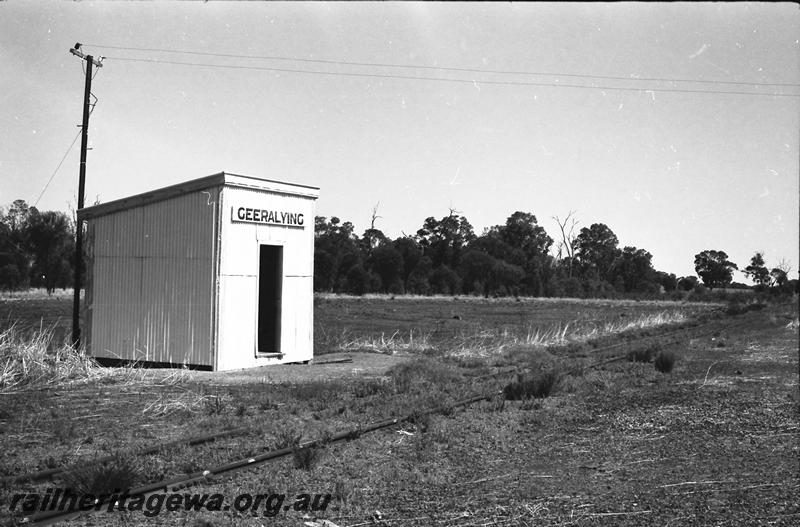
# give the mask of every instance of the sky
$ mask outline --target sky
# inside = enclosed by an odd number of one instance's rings
[[[321,187],[316,214],[351,221],[362,234],[377,205],[376,227],[393,237],[417,232],[426,217],[442,218],[453,209],[466,217],[478,234],[518,211],[532,212],[554,240],[560,237],[554,217],[574,212],[579,228],[603,222],[615,232],[621,245],[648,249],[658,270],[693,276],[695,254],[706,249],[722,250],[743,269],[757,250],[764,253],[768,267],[786,261],[796,278],[799,266],[800,12],[793,3],[594,3],[74,2],[0,2],[0,207],[22,198],[40,209],[68,211],[76,207],[80,140],[69,149],[80,130],[84,87],[83,62],[68,51],[78,41],[86,53],[106,57],[91,84],[97,101],[90,119],[86,203],[104,202],[224,171]]]

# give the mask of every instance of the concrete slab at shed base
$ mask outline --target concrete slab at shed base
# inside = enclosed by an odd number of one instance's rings
[[[191,380],[217,385],[255,384],[266,383],[297,383],[330,380],[355,376],[374,377],[385,375],[386,371],[393,366],[413,359],[412,355],[388,355],[375,353],[349,352],[347,353],[334,353],[317,356],[308,364],[284,364],[218,372],[192,371],[187,374]],[[335,362],[344,358],[351,358],[353,362]]]

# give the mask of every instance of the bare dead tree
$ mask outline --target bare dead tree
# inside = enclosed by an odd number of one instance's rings
[[[792,267],[788,261],[784,258],[782,258],[779,263],[774,267],[786,273],[788,277],[792,270]]]
[[[570,211],[562,221],[558,216],[552,216],[558,225],[562,236],[562,240],[558,245],[558,251],[557,258],[561,261],[564,250],[568,259],[568,269],[569,277],[572,277],[572,270],[574,255],[576,234],[574,232],[576,227],[579,223],[574,216],[575,211]]]
[[[375,228],[375,224],[378,219],[383,217],[377,214],[380,204],[379,200],[372,209],[370,225],[370,228],[365,231],[364,238],[367,243],[368,254],[371,255],[373,250],[381,240],[379,238],[383,236],[381,232]]]
[[[372,210],[371,221],[371,225],[370,229],[373,230],[375,229],[375,223],[377,219],[382,218],[382,216],[379,216],[377,213],[380,203],[380,201],[378,201]]]

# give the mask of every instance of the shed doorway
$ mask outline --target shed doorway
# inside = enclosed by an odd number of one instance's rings
[[[256,349],[257,355],[263,356],[264,354],[277,355],[282,355],[280,347],[283,262],[283,246],[260,245],[259,258],[257,347]]]

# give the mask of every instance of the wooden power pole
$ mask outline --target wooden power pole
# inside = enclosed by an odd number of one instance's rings
[[[90,104],[92,73],[93,66],[102,67],[101,61],[97,61],[90,55],[83,55],[80,42],[76,44],[69,52],[86,62],[85,87],[82,125],[81,132],[81,144],[79,177],[78,200],[76,215],[76,237],[73,310],[72,333],[72,343],[77,350],[80,345],[80,323],[79,319],[81,282],[83,261],[82,257],[83,247],[83,231],[82,222],[77,215],[84,206],[87,145],[88,139],[88,126],[90,111]]]

